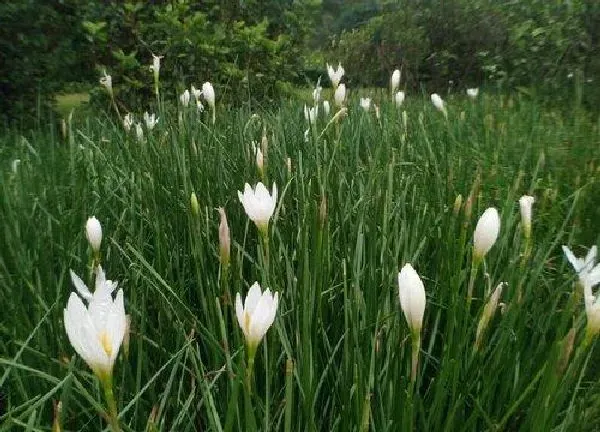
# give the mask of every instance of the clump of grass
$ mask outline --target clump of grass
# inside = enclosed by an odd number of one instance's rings
[[[52,424],[52,401],[61,400],[64,429],[101,430],[99,386],[70,348],[63,329],[62,311],[70,291],[68,268],[84,274],[89,258],[83,227],[88,216],[97,215],[105,230],[103,262],[124,289],[132,324],[128,357],[122,356],[114,377],[120,421],[124,430],[247,430],[248,421],[244,398],[245,357],[243,336],[237,324],[232,299],[258,280],[280,294],[278,317],[257,351],[251,400],[256,427],[261,430],[536,430],[597,428],[600,409],[594,346],[582,348],[585,314],[560,247],[597,244],[599,127],[585,117],[569,118],[548,111],[524,97],[484,95],[477,102],[448,98],[446,119],[427,100],[407,100],[400,110],[382,96],[373,99],[380,108],[379,121],[351,98],[348,117],[328,126],[322,114],[306,136],[301,103],[285,100],[274,110],[256,112],[217,108],[215,122],[191,108],[176,116],[157,107],[160,123],[140,141],[109,116],[101,115],[67,125],[65,135],[51,128],[1,136],[0,229],[0,299],[4,309],[0,327],[0,386],[9,399],[0,431],[20,427],[45,428]],[[425,283],[427,296],[418,373],[411,385],[411,334],[398,306],[398,269],[410,261]],[[279,199],[269,227],[270,245],[266,250],[236,196],[246,182],[253,183],[278,184]],[[473,281],[473,300],[466,307],[473,231],[478,215],[493,205],[501,215],[501,232]],[[522,194],[536,196],[529,259],[524,263],[518,200]],[[474,350],[476,330],[490,291],[503,281],[503,310],[488,321],[484,341]],[[219,206],[226,209],[231,238],[231,254],[226,273],[220,272]],[[256,168],[251,141],[261,142],[264,133],[268,141],[262,176]],[[192,192],[196,197],[195,210],[189,208]],[[465,199],[454,209],[458,194]]]

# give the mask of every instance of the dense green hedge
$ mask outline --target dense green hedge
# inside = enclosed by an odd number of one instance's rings
[[[112,77],[117,99],[124,109],[139,109],[153,100],[152,75],[148,68],[153,53],[162,56],[161,80],[164,99],[174,101],[183,88],[209,80],[216,84],[219,100],[229,102],[264,101],[280,95],[295,85],[303,85],[323,74],[325,60],[344,63],[350,86],[385,86],[392,70],[402,66],[404,86],[441,92],[450,87],[464,87],[485,84],[511,89],[518,88],[541,92],[553,98],[566,94],[576,87],[583,101],[594,109],[600,101],[600,2],[593,0],[548,1],[544,0],[515,0],[498,2],[489,0],[406,0],[401,2],[385,0],[209,0],[96,1],[87,0],[17,0],[0,4],[0,117],[20,116],[24,110],[35,111],[39,104],[50,104],[52,94],[70,82],[83,82],[95,88],[92,100],[106,97],[97,81],[104,68]]]
[[[435,0],[424,1],[408,0],[401,3],[383,4],[361,26],[344,29],[333,42],[329,55],[347,64],[360,64],[361,68],[347,68],[348,78],[353,85],[385,85],[392,69],[401,66],[408,87],[424,84],[432,90],[440,91],[450,86],[474,86],[486,83],[508,88],[529,87],[553,96],[565,89],[572,90],[574,82],[579,79],[584,89],[584,95],[591,107],[600,101],[600,95],[595,80],[600,79],[600,3],[596,0],[579,0],[552,2],[541,0],[486,1],[458,0],[451,1]]]

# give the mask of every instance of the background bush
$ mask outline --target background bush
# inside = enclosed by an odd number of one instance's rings
[[[391,71],[397,67],[403,69],[403,85],[410,89],[424,88],[428,91],[444,92],[448,89],[485,84],[508,90],[517,88],[527,93],[534,92],[560,102],[572,95],[573,86],[578,89],[578,100],[594,111],[600,100],[600,89],[595,84],[600,76],[600,4],[595,0],[580,0],[549,2],[542,0],[516,0],[501,2],[485,0],[406,0],[401,2],[384,0],[232,0],[228,1],[154,0],[150,2],[132,1],[18,0],[0,5],[0,89],[2,93],[0,108],[4,117],[10,118],[35,109],[38,101],[49,104],[52,94],[74,81],[87,83],[105,98],[96,81],[104,69],[112,75],[117,98],[126,110],[142,107],[153,100],[152,75],[148,68],[152,53],[163,56],[161,79],[164,96],[172,102],[183,87],[209,80],[216,84],[221,102],[267,101],[284,94],[293,87],[315,81],[324,71],[325,61],[345,64],[350,86],[386,86]]]

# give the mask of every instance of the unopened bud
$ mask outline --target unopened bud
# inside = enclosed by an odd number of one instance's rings
[[[221,218],[219,228],[220,259],[222,267],[227,267],[229,263],[230,259],[230,234],[227,220],[226,215],[224,208],[220,207],[218,210]]]
[[[53,406],[54,417],[51,431],[54,432],[62,432],[61,423],[62,401],[54,401]]]
[[[288,157],[286,161],[287,170],[289,175],[293,174],[292,173],[292,162],[290,157]]]
[[[453,213],[456,218],[459,214],[462,204],[463,198],[461,194],[460,194],[456,197],[453,208]]]
[[[265,157],[267,156],[268,148],[268,139],[266,133],[266,128],[263,128],[263,133],[261,141],[261,149],[264,156]]]
[[[87,219],[86,226],[86,236],[89,243],[95,253],[99,251],[101,245],[102,237],[102,230],[100,222],[93,216]]]
[[[327,217],[327,202],[326,197],[324,194],[321,199],[319,216],[321,228],[323,228],[325,224]]]
[[[158,406],[154,405],[148,418],[147,426],[146,430],[150,432],[158,432],[158,427],[157,423],[158,419]]]
[[[192,192],[190,198],[190,205],[193,216],[198,216],[199,214],[199,205],[197,197],[195,193],[196,192]]]
[[[481,317],[479,321],[476,333],[475,350],[477,351],[481,344],[483,336],[486,330],[489,323],[493,317],[498,306],[500,296],[501,296],[503,285],[506,283],[501,282],[495,289],[485,306]]]
[[[562,350],[557,365],[557,372],[559,375],[563,374],[567,367],[570,359],[571,354],[573,350],[576,333],[575,327],[572,327],[561,343]]]
[[[125,358],[128,359],[129,357],[130,338],[131,328],[131,316],[132,315],[128,314],[126,316],[126,320],[125,331],[123,339],[123,346]]]

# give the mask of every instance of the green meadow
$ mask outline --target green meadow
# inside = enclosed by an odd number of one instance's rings
[[[101,266],[122,289],[130,326],[114,365],[113,386],[121,431],[591,431],[600,429],[600,348],[589,328],[583,292],[561,246],[568,245],[578,258],[600,242],[600,121],[578,107],[554,109],[525,94],[493,94],[482,89],[474,101],[461,94],[444,95],[448,116],[434,108],[428,97],[409,93],[400,108],[386,92],[377,93],[367,113],[352,93],[344,116],[334,106],[328,116],[321,109],[313,126],[304,119],[302,99],[284,99],[273,106],[251,110],[220,105],[218,85],[214,125],[209,112],[198,113],[194,104],[169,110],[165,100],[151,107],[160,120],[141,140],[112,111],[67,117],[73,100],[65,100],[64,120],[44,121],[31,130],[5,130],[0,137],[0,407],[0,431],[56,431],[54,406],[60,403],[59,431],[109,431],[107,408],[100,381],[72,347],[66,334],[63,314],[73,287],[70,268],[90,285],[94,257],[85,235],[87,217],[95,216],[102,223]],[[275,320],[257,349],[253,374],[247,375],[248,353],[235,311],[236,293],[245,297],[254,281],[280,295]],[[411,382],[411,333],[399,301],[398,272],[411,262],[427,292],[416,378]],[[244,211],[237,192],[260,181],[279,192],[265,242]],[[473,231],[482,212],[495,206],[501,221],[499,237],[476,270],[473,264]],[[225,208],[231,236],[230,266],[220,265],[218,207]],[[501,298],[475,348],[476,332],[492,291],[504,281]],[[519,208],[521,195],[534,196],[531,240],[525,241]],[[258,171],[252,141],[262,146],[264,172]],[[469,283],[473,288],[472,302],[466,301]]]

